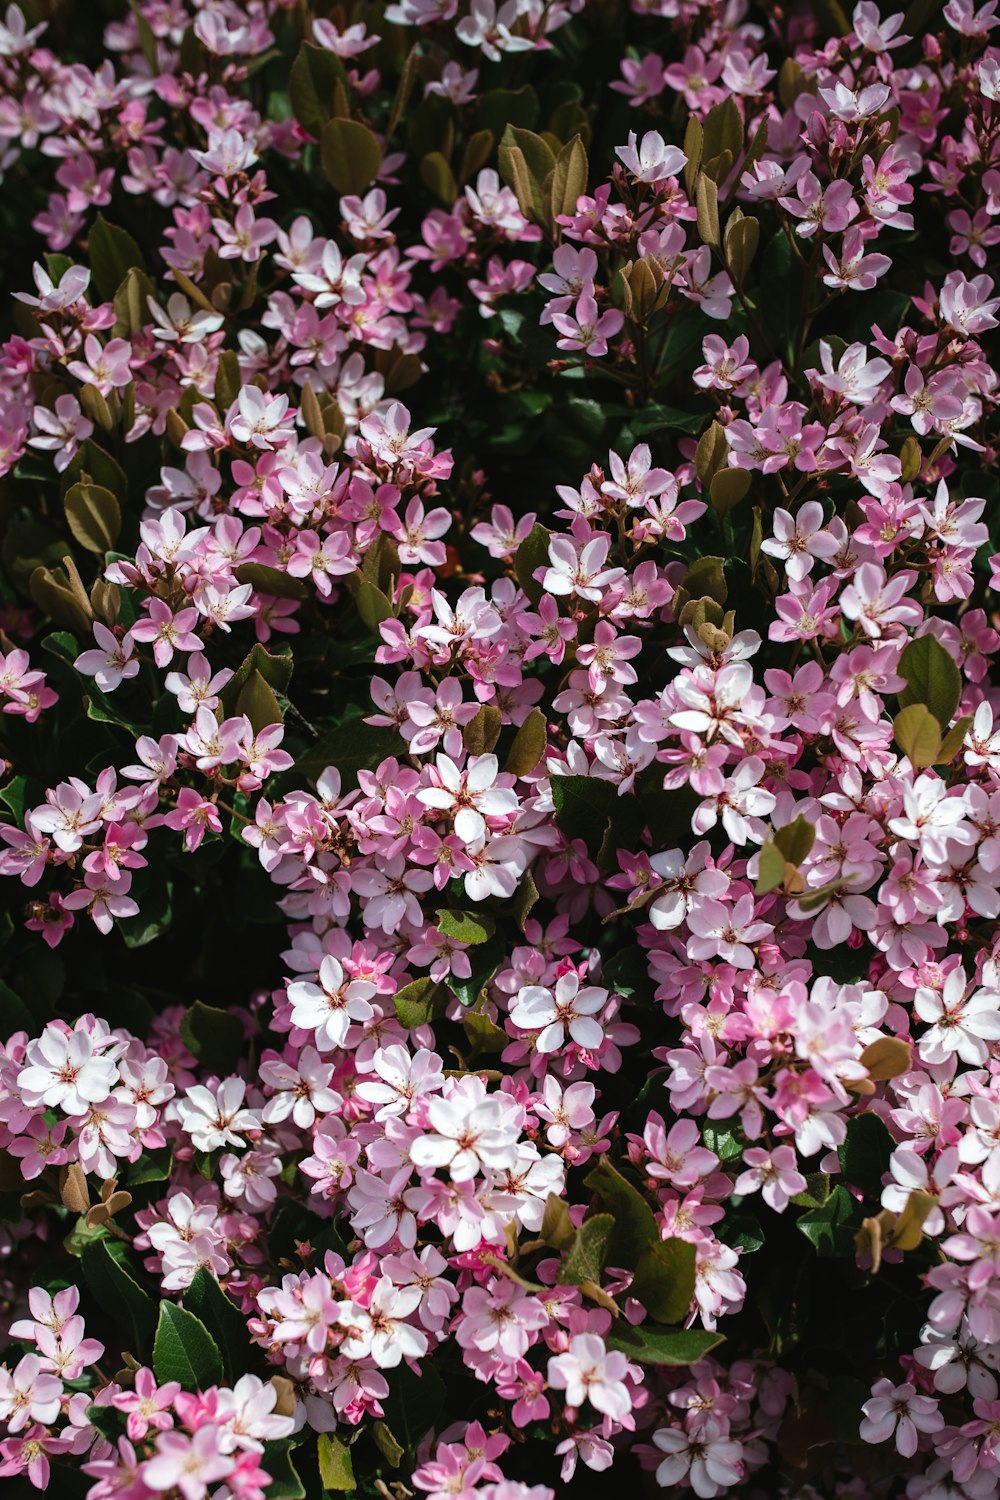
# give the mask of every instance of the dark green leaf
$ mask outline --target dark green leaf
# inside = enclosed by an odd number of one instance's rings
[[[136,242],[128,232],[110,223],[99,213],[90,231],[88,245],[93,285],[99,298],[105,302],[111,301],[131,268],[145,269],[144,258]]]
[[[242,1022],[229,1012],[197,1001],[186,1010],[180,1026],[180,1037],[190,1052],[202,1062],[209,1071],[224,1077],[233,1072],[244,1050],[244,1030]]]
[[[602,842],[608,821],[616,807],[617,795],[614,783],[600,778],[575,775],[554,775],[550,778],[557,825],[570,840],[581,839],[592,854],[596,854]]]
[[[608,1247],[607,1261],[611,1266],[626,1269],[633,1268],[644,1250],[660,1243],[659,1229],[652,1209],[644,1197],[605,1157],[585,1178],[586,1185],[600,1196],[602,1203],[612,1211],[615,1222]]]
[[[341,773],[343,791],[352,790],[357,784],[357,772],[363,769],[374,770],[384,760],[392,756],[398,757],[405,754],[405,744],[396,730],[390,727],[368,726],[355,717],[327,733],[296,760],[296,767],[314,780],[329,767],[334,767]]]
[[[192,1313],[168,1301],[161,1301],[153,1349],[153,1369],[159,1383],[177,1380],[185,1390],[203,1390],[223,1382],[223,1368],[220,1353],[204,1324]]]
[[[138,1284],[128,1268],[112,1255],[107,1239],[95,1239],[83,1247],[81,1260],[84,1277],[97,1302],[114,1323],[125,1321],[129,1329],[129,1351],[137,1357],[144,1355],[157,1323],[157,1305]]]
[[[385,1422],[399,1443],[411,1454],[431,1428],[440,1427],[445,1414],[445,1388],[439,1372],[430,1361],[423,1361],[419,1376],[405,1365],[388,1373],[390,1388],[388,1397],[382,1399]]]
[[[191,1284],[184,1294],[185,1306],[199,1318],[215,1341],[222,1355],[226,1379],[231,1385],[248,1370],[252,1361],[253,1348],[246,1321],[238,1309],[210,1272],[203,1267],[197,1271]]]
[[[885,1124],[878,1115],[868,1112],[848,1120],[846,1139],[838,1149],[838,1158],[847,1183],[862,1190],[868,1199],[879,1199],[881,1192],[883,1175],[889,1170],[889,1161],[895,1145]]]
[[[689,1312],[694,1293],[696,1258],[696,1248],[693,1243],[676,1238],[659,1240],[640,1255],[630,1293],[645,1305],[654,1320],[663,1323],[678,1323],[684,1320]]]
[[[861,1223],[862,1212],[843,1185],[839,1183],[832,1191],[824,1205],[799,1217],[796,1227],[810,1240],[819,1256],[825,1258],[854,1256],[855,1235]]]
[[[546,528],[536,522],[530,533],[519,545],[515,559],[515,571],[520,586],[532,604],[537,604],[541,598],[543,591],[542,583],[532,576],[538,569],[549,566],[549,546],[550,534]]]
[[[289,73],[289,96],[293,113],[304,130],[318,140],[325,124],[332,116],[335,85],[339,80],[343,85],[348,81],[341,60],[331,51],[309,42],[303,42]]]

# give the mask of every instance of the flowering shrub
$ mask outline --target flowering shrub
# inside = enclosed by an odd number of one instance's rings
[[[0,28],[5,303],[0,386],[3,975],[0,991],[0,1472],[14,1488],[99,1500],[304,1500],[334,1494],[540,1500],[621,1479],[686,1495],[990,1497],[1000,1489],[1000,650],[995,246],[1000,240],[1000,57],[995,0],[915,0],[906,15],[832,1],[791,11],[746,0],[406,0],[348,5],[286,0],[131,0],[130,5],[10,5]]]

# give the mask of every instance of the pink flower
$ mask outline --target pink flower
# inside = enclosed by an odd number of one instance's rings
[[[154,1456],[143,1463],[141,1469],[142,1482],[151,1490],[163,1492],[178,1489],[184,1500],[203,1500],[209,1486],[227,1477],[233,1470],[235,1463],[234,1457],[221,1451],[221,1431],[214,1424],[201,1427],[192,1435],[176,1432],[159,1433]]]

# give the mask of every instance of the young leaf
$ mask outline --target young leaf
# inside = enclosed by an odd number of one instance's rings
[[[320,1480],[325,1490],[338,1492],[355,1489],[356,1483],[353,1469],[350,1448],[340,1439],[331,1433],[321,1433],[318,1440],[318,1457]]]
[[[425,976],[402,987],[394,996],[394,1007],[398,1020],[408,1028],[414,1028],[437,1018],[444,1013],[447,1003],[447,990],[443,985]]]
[[[560,1285],[578,1285],[583,1282],[599,1283],[601,1271],[606,1257],[608,1242],[615,1223],[612,1214],[596,1214],[585,1220],[568,1249],[559,1268],[557,1280]]]
[[[916,771],[932,766],[938,761],[942,746],[941,723],[926,705],[919,702],[913,702],[899,712],[893,722],[894,737],[898,745]]]
[[[519,776],[525,776],[535,770],[545,751],[547,740],[547,728],[545,716],[539,708],[533,708],[518,730],[512,743],[503,767],[503,771]]]
[[[625,1353],[629,1359],[643,1364],[683,1366],[695,1363],[724,1341],[724,1335],[697,1328],[682,1330],[631,1326],[622,1319],[615,1324],[605,1338],[607,1348]]]
[[[470,945],[482,944],[492,937],[495,930],[495,924],[489,916],[474,912],[446,909],[439,909],[437,913],[437,927],[442,935]]]

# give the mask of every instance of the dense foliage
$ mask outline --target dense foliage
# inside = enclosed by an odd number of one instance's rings
[[[989,264],[1000,239],[1000,57],[995,0],[783,7],[766,0],[129,0],[45,0],[8,8],[0,28],[0,324],[0,891],[0,1471],[12,1496],[50,1487],[73,1500],[318,1500],[325,1495],[545,1500],[620,1480],[654,1494],[983,1500],[1000,1492],[1000,681],[997,291]]]

